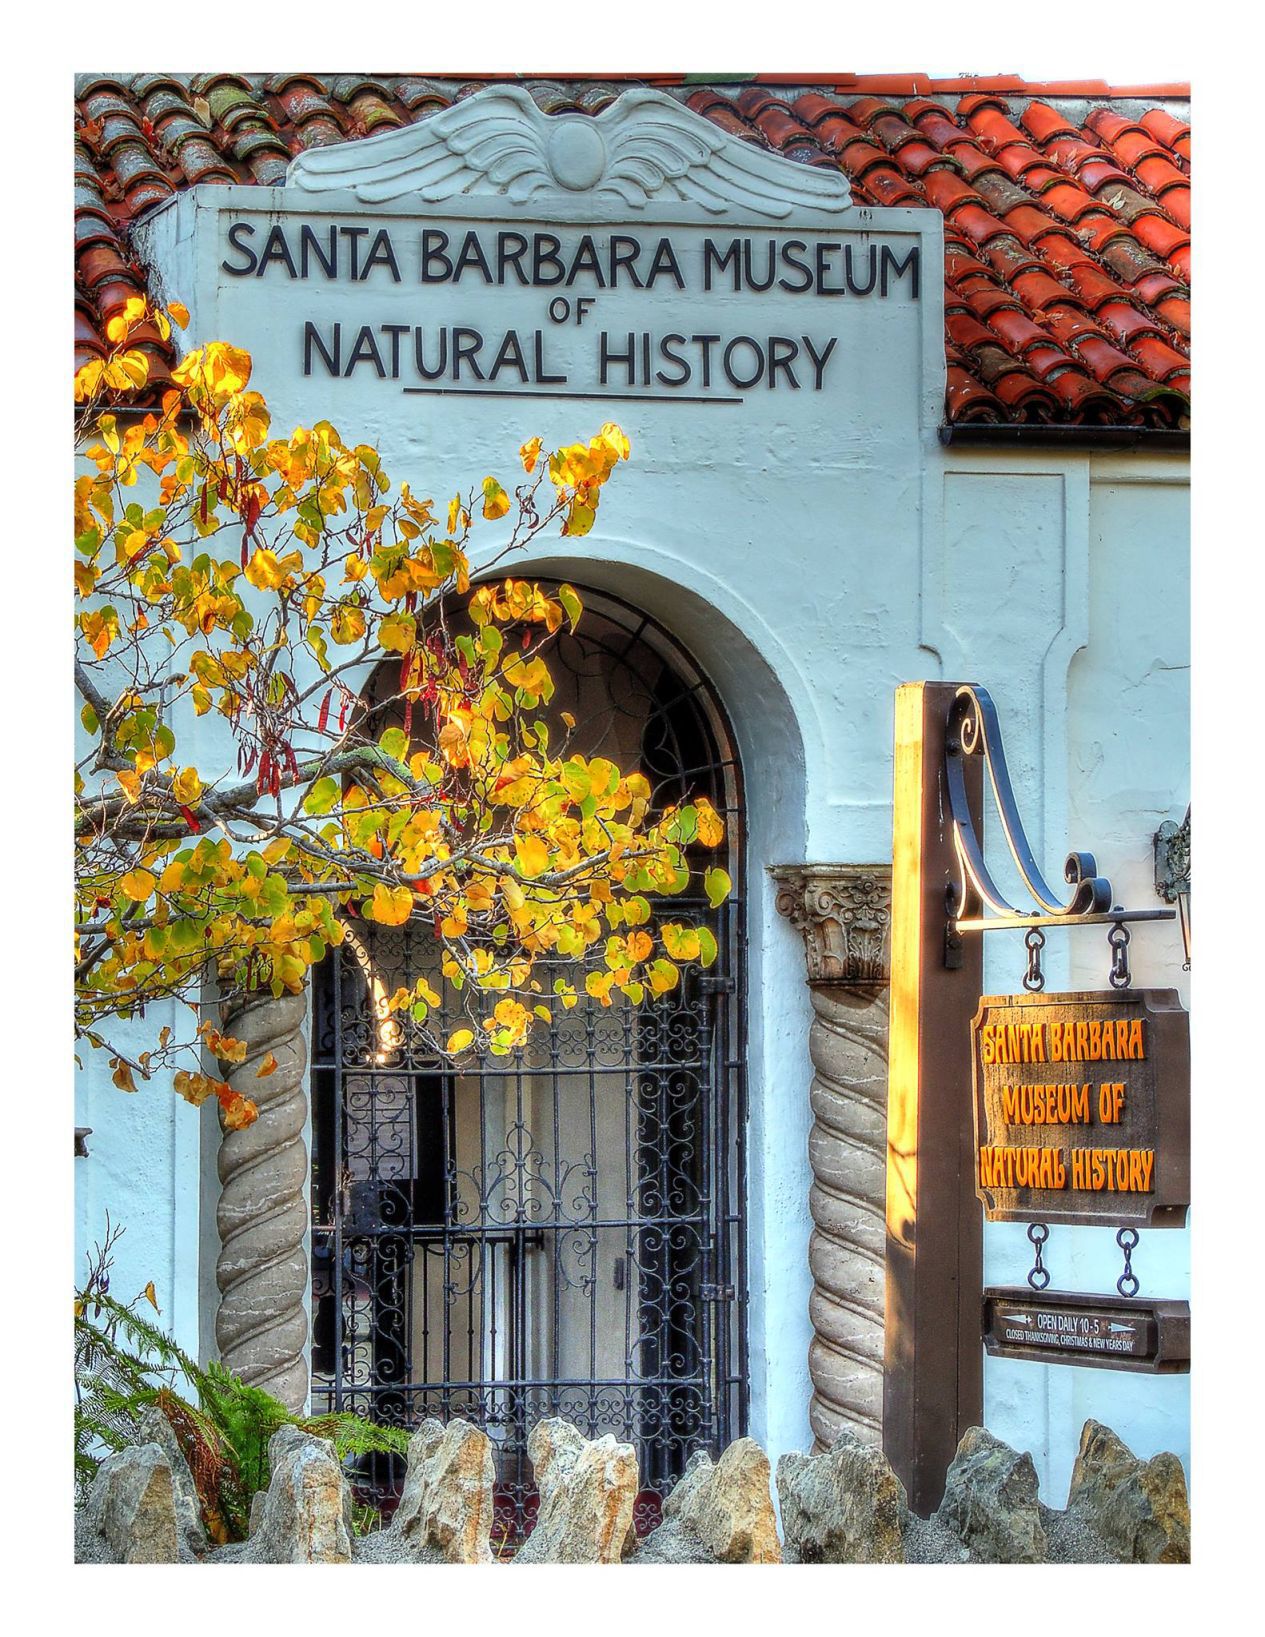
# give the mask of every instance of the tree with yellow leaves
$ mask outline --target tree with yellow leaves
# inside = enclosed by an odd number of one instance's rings
[[[638,1003],[676,987],[681,963],[716,959],[709,929],[655,921],[650,899],[686,892],[696,872],[687,849],[720,847],[724,823],[706,800],[656,812],[642,772],[576,753],[547,723],[552,639],[583,616],[577,592],[504,576],[505,561],[552,526],[575,538],[591,528],[605,482],[631,451],[621,428],[607,423],[594,438],[546,453],[536,437],[518,451],[525,479],[510,492],[493,476],[441,507],[389,478],[374,447],[347,444],[326,420],[275,438],[246,353],[220,341],[186,351],[157,407],[135,407],[148,385],[148,361],[128,340],[143,321],[168,335],[188,314],[135,301],[109,325],[110,353],[77,372],[80,469],[75,482],[75,670],[85,741],[75,769],[76,1037],[109,1057],[115,1083],[127,1091],[163,1070],[192,1103],[218,1096],[230,1124],[249,1123],[255,1107],[202,1067],[199,1052],[239,1062],[247,1048],[199,1012],[208,972],[223,993],[300,991],[309,972],[359,919],[397,926],[417,916],[435,930],[439,970],[400,985],[384,1002],[387,1012],[407,1011],[439,1051],[511,1054],[584,991],[602,1005]],[[111,1026],[169,998],[189,1007],[189,1030],[164,1026],[146,1051],[124,1051]],[[473,585],[468,552],[474,530],[498,530]],[[731,890],[723,868],[703,867],[701,888],[714,906]],[[357,689],[385,665],[391,686],[372,708]],[[462,1028],[433,1032],[445,999],[465,1013]],[[541,975],[573,961],[575,978]]]

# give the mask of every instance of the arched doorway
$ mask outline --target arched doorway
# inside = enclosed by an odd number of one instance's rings
[[[487,1429],[496,1450],[498,1533],[511,1544],[529,1529],[534,1499],[525,1441],[537,1419],[562,1414],[591,1437],[609,1433],[636,1446],[642,1487],[636,1524],[642,1532],[657,1521],[660,1501],[698,1448],[717,1452],[746,1428],[744,1169],[745,1067],[742,777],[726,718],[705,677],[657,624],[607,594],[586,591],[579,629],[559,635],[551,660],[557,690],[549,710],[574,717],[573,746],[646,773],[658,806],[705,794],[726,820],[734,895],[716,911],[703,900],[671,899],[672,911],[712,925],[721,954],[709,970],[687,970],[680,989],[638,1010],[585,1000],[514,1059],[488,1058],[460,1073],[377,1013],[381,997],[404,979],[436,968],[436,942],[426,924],[366,928],[322,965],[315,988],[313,1075],[313,1412],[345,1408],[410,1427],[429,1415],[466,1417]],[[387,1503],[401,1474],[380,1458],[364,1476]]]

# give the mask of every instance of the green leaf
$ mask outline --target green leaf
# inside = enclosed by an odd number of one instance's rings
[[[666,832],[672,840],[686,846],[696,838],[698,830],[697,810],[691,804],[680,809]]]
[[[408,737],[400,727],[391,727],[384,732],[379,740],[379,748],[388,756],[397,761],[402,760],[407,753],[409,742]]]
[[[703,967],[709,967],[716,960],[718,953],[718,944],[714,935],[707,927],[701,927],[697,929],[700,946],[700,962]]]
[[[706,872],[704,878],[704,888],[710,905],[715,909],[728,897],[732,889],[732,882],[728,873],[724,870],[714,866]]]
[[[572,630],[576,628],[582,612],[582,603],[575,591],[570,585],[564,584],[559,587],[557,595],[559,602],[566,611]]]
[[[303,803],[304,810],[312,815],[321,816],[331,811],[339,800],[341,792],[338,780],[331,776],[326,776],[315,783],[308,792]]]
[[[83,726],[88,733],[94,735],[99,731],[100,724],[96,713],[90,703],[85,703],[79,715]]]

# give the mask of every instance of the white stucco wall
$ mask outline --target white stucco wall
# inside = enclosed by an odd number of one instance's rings
[[[551,447],[617,418],[633,440],[633,463],[615,474],[590,537],[544,544],[528,567],[615,591],[663,621],[712,679],[735,724],[749,802],[750,1073],[749,1198],[751,1429],[773,1455],[808,1446],[808,1002],[799,936],[775,915],[766,865],[803,861],[879,861],[890,857],[892,700],[898,682],[932,676],[983,682],[996,700],[1033,844],[1055,880],[1068,846],[1095,849],[1122,902],[1152,904],[1150,838],[1162,818],[1182,815],[1188,796],[1185,666],[1187,533],[1184,460],[941,448],[935,433],[943,407],[942,223],[938,211],[849,213],[829,234],[922,247],[920,297],[896,288],[888,301],[752,295],[701,300],[675,291],[603,292],[597,311],[609,329],[798,333],[814,325],[839,336],[839,369],[823,392],[763,391],[737,406],[413,397],[369,371],[341,380],[302,378],[301,321],[465,323],[500,332],[508,322],[539,324],[548,293],[467,286],[426,290],[375,276],[363,286],[230,276],[222,270],[227,225],[247,214],[263,230],[297,199],[255,188],[210,188],[184,195],[150,219],[149,250],[169,294],[191,306],[193,339],[222,336],[250,348],[278,430],[328,415],[346,436],[377,443],[392,473],[441,498],[493,471],[509,485],[519,443],[538,432]],[[208,1278],[211,1141],[198,1140],[198,1113],[149,1089],[133,1104],[86,1073],[80,1122],[96,1125],[92,1160],[79,1164],[81,1231],[91,1237],[104,1204],[129,1224],[127,1250],[142,1278],[170,1278],[183,1337],[197,1346],[200,1288],[204,1344],[214,1281]],[[1060,1500],[1083,1415],[1108,1419],[1141,1454],[1165,1446],[1187,1456],[1186,1384],[1087,1370],[989,1362],[987,1420],[1001,1436],[1034,1452],[1050,1499]],[[1105,1230],[1056,1232],[1049,1253],[1059,1286],[1111,1288],[1116,1250]],[[1144,1234],[1137,1261],[1148,1293],[1184,1295],[1187,1235]],[[1164,929],[1136,935],[1135,982],[1168,984],[1180,979],[1177,933]],[[1068,955],[1050,939],[1050,982],[1101,983],[1107,949]],[[1023,1278],[1023,1229],[987,1231],[987,1278]],[[416,228],[417,207],[367,208],[348,196],[336,201],[336,219]],[[989,947],[988,986],[1017,987],[1019,953]],[[557,330],[549,336],[578,379],[589,334]],[[666,231],[691,244],[699,215],[673,205]],[[477,200],[466,209],[492,228],[506,208]],[[227,751],[203,737],[196,749],[208,762]],[[815,231],[761,223],[761,237]],[[209,717],[186,731],[214,733]]]

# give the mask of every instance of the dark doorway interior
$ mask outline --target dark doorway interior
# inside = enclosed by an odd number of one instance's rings
[[[558,687],[550,710],[576,718],[575,747],[644,771],[660,805],[705,793],[726,821],[733,896],[716,912],[703,900],[671,899],[672,914],[711,925],[721,954],[708,971],[690,970],[678,990],[638,1010],[583,1000],[553,1031],[538,1031],[522,1054],[455,1070],[379,1010],[384,993],[437,965],[435,939],[425,926],[359,928],[322,966],[315,989],[313,1088],[313,1411],[349,1409],[412,1428],[427,1416],[468,1418],[487,1429],[496,1450],[498,1542],[508,1550],[529,1530],[535,1500],[525,1440],[538,1418],[562,1414],[591,1437],[609,1432],[637,1448],[642,1487],[636,1515],[641,1533],[658,1521],[660,1501],[698,1448],[716,1453],[745,1429],[744,1053],[742,812],[739,766],[722,714],[705,680],[656,625],[612,599],[590,592],[578,631],[562,638],[551,661]],[[401,1482],[397,1461],[373,1457],[359,1478],[366,1497],[389,1508]]]

